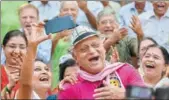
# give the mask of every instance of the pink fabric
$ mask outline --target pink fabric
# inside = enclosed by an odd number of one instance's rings
[[[104,79],[105,77],[114,72],[118,69],[124,65],[124,63],[113,63],[115,64],[110,64],[106,67],[99,73],[95,75],[93,75],[81,70],[79,72],[80,77],[82,77],[82,78],[91,82],[99,81]]]
[[[93,96],[94,92],[94,88],[95,89],[103,82],[101,81],[92,82],[85,80],[79,76],[78,77],[79,80],[78,83],[74,85],[70,85],[68,88],[63,91],[60,91],[58,95],[58,99],[94,99]],[[121,79],[122,82],[125,88],[126,88],[127,84],[128,85],[145,86],[143,81],[141,77],[137,71],[133,67],[128,64],[124,64],[123,66],[118,69],[116,70],[118,71],[116,71]]]

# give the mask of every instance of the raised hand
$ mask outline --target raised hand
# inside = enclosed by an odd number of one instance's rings
[[[24,29],[24,30],[28,40],[28,43],[32,45],[37,46],[39,43],[43,41],[51,38],[51,35],[47,35],[43,33],[44,29],[44,25],[46,25],[42,22],[38,23],[40,24],[33,23],[31,26],[32,30],[30,35],[26,29]]]
[[[109,5],[109,1],[101,1],[101,2],[103,5],[105,7]]]
[[[71,76],[66,76],[59,84],[59,90],[64,90],[63,84],[64,85],[65,83],[69,83],[73,85],[73,84],[77,83],[77,80],[76,75],[69,75]]]
[[[125,89],[124,88],[120,88],[116,86],[114,86],[110,84],[108,84],[104,81],[103,80],[104,87],[98,88],[94,90],[95,95],[94,93],[93,97],[96,99],[104,99],[102,100],[107,99],[124,99],[125,97]]]
[[[19,53],[12,52],[11,55],[12,55],[12,59],[16,62],[11,65],[7,64],[6,66],[10,67],[11,68],[16,69],[11,72],[9,72],[7,71],[8,78],[9,82],[8,85],[7,85],[10,90],[15,86],[16,82],[18,82],[20,74],[20,72],[22,68],[23,62],[23,58],[24,58],[22,53],[21,52]]]
[[[55,41],[59,39],[63,39],[62,38],[71,36],[72,30],[72,29],[68,30],[65,30],[58,33],[57,34],[52,40]]]
[[[114,27],[114,30],[111,35],[110,38],[116,40],[116,42],[120,41],[122,39],[127,35],[128,31],[127,29],[123,27],[124,28],[119,28],[116,24]]]
[[[113,51],[112,50],[112,55],[110,55],[110,63],[114,63],[119,61],[119,54],[116,47],[111,47]]]
[[[1,99],[9,100],[14,99],[15,95],[15,92],[13,90],[11,93],[5,92],[2,96],[1,94]]]
[[[139,20],[138,16],[134,16],[133,14],[132,19],[131,26],[129,26],[137,35],[138,36],[136,37],[143,38],[143,34],[144,36],[143,32],[140,20]]]
[[[8,86],[8,87],[11,91],[12,89],[19,80],[20,74],[20,70],[15,70],[13,71],[8,73],[8,78],[9,82],[7,86]]]
[[[87,1],[83,0],[77,0],[78,5],[81,10],[86,11],[88,9],[87,5]]]

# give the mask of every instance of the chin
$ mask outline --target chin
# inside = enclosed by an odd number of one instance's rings
[[[46,89],[50,89],[51,85],[52,84],[41,84],[40,87]]]
[[[101,72],[104,68],[102,67],[98,67],[90,69],[92,70],[92,74],[97,74]]]

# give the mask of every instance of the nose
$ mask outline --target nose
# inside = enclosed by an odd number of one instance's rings
[[[111,27],[111,26],[110,22],[107,22],[106,25],[107,27]]]
[[[72,11],[70,10],[69,9],[67,13],[68,13],[69,16],[70,14],[72,17]]]
[[[148,60],[152,62],[154,61],[154,59],[151,55],[151,58],[150,56]]]
[[[96,52],[95,48],[91,47],[89,49],[89,53],[92,54],[94,54]]]
[[[29,17],[27,17],[26,20],[26,22],[29,22],[27,23],[31,22],[31,18]]]
[[[43,74],[47,74],[47,70],[43,69],[42,72]]]
[[[21,49],[17,47],[14,49],[14,53],[15,53],[19,54],[21,50],[19,50]]]

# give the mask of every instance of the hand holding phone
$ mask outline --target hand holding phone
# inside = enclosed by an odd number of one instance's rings
[[[56,33],[66,30],[72,29],[76,27],[76,25],[73,20],[72,16],[58,16],[60,17],[56,17],[52,19],[47,21],[45,25],[46,34],[52,33]]]

